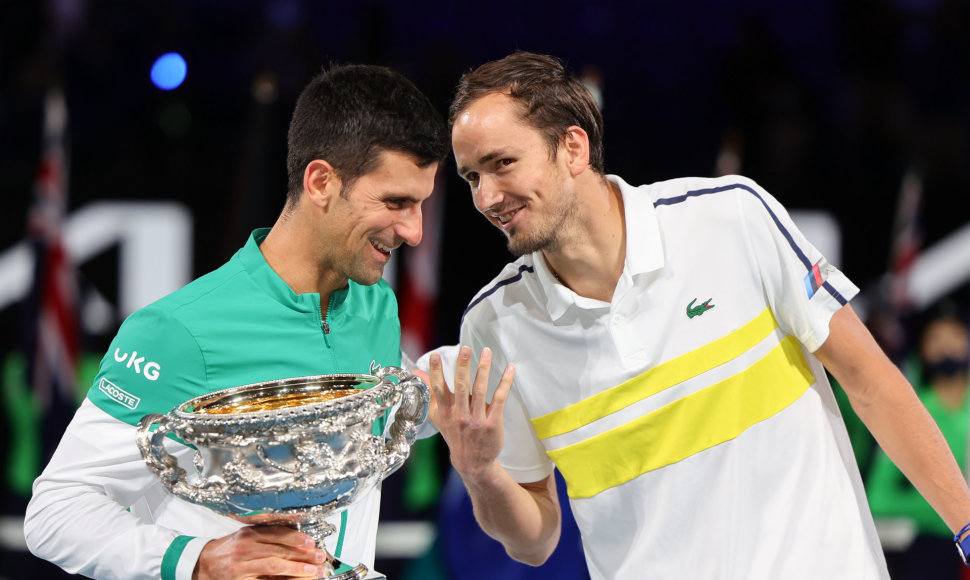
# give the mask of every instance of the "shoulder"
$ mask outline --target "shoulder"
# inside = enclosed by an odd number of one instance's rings
[[[178,290],[134,312],[124,320],[104,356],[97,376],[88,396],[99,407],[120,420],[133,425],[147,409],[164,412],[171,408],[173,399],[177,403],[205,388],[208,378],[204,349],[207,329],[220,328],[225,322],[223,311],[227,302],[246,299],[245,285],[227,283],[239,273],[230,264],[197,279]]]
[[[682,206],[695,208],[711,202],[722,201],[739,197],[760,197],[766,194],[765,190],[758,185],[754,180],[740,175],[729,175],[715,178],[691,177],[679,178],[658,182],[645,186],[652,197],[656,207],[669,206],[674,206],[690,202],[691,206]]]
[[[535,277],[534,257],[530,254],[521,257],[517,260],[506,265],[496,277],[478,291],[463,313],[463,319],[479,308],[484,303],[489,303],[495,308],[500,308],[505,296],[511,294],[515,295],[515,302],[520,303],[526,301],[537,289],[537,281]]]
[[[165,311],[174,312],[202,301],[201,307],[205,309],[204,302],[208,300],[221,300],[220,293],[230,293],[234,295],[245,290],[246,285],[238,283],[244,279],[245,270],[239,260],[234,257],[220,267],[196,279],[177,290],[161,298],[149,306]]]
[[[133,425],[147,412],[166,412],[200,388],[206,381],[206,370],[202,350],[195,337],[183,323],[156,303],[136,311],[125,320],[102,359],[99,371],[88,393],[88,398],[98,407],[120,421]]]
[[[785,214],[785,209],[773,196],[752,179],[738,175],[729,175],[716,178],[681,178],[650,184],[648,188],[659,220],[667,229],[673,225],[679,229],[689,225],[691,230],[730,228],[743,228],[752,222],[777,223],[778,217]]]
[[[168,366],[189,364],[189,362],[201,356],[201,348],[193,331],[193,325],[204,324],[205,321],[179,316],[160,302],[156,302],[134,312],[122,324],[112,341],[104,361],[111,359],[132,369],[132,361],[142,357],[149,357],[146,363],[148,368],[156,364],[150,361],[167,362]],[[146,370],[146,377],[153,381],[157,378]],[[106,369],[103,361],[101,371]]]
[[[177,334],[189,331],[177,314],[178,309],[172,301],[167,301],[163,298],[136,311],[130,315],[124,320],[116,334],[115,341],[121,340],[155,343],[171,343]]]

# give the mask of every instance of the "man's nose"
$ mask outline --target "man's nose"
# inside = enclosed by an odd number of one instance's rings
[[[396,230],[397,235],[406,243],[411,246],[415,246],[421,241],[423,234],[422,212],[420,207],[415,207],[406,211],[397,225]]]
[[[496,179],[490,176],[481,175],[479,179],[478,187],[474,194],[474,202],[479,211],[484,212],[497,205],[502,201],[502,197],[501,190]]]

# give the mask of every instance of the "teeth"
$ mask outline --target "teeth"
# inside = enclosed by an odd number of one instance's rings
[[[494,212],[493,216],[499,223],[504,224],[508,223],[515,216],[515,211],[503,214],[495,213]]]
[[[389,247],[382,244],[381,243],[376,241],[372,241],[372,245],[380,251],[384,253],[390,253],[393,249]]]

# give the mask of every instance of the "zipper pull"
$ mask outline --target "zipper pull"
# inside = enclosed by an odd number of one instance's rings
[[[330,329],[329,325],[326,321],[322,321],[322,328],[325,334],[330,334]]]

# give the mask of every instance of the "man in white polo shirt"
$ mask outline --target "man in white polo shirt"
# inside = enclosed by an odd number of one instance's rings
[[[440,354],[427,356],[435,399],[431,416],[449,445],[452,461],[470,493],[479,524],[518,560],[539,565],[559,541],[559,514],[553,469],[564,476],[593,579],[871,579],[889,578],[854,458],[823,364],[835,376],[878,441],[956,533],[970,518],[970,493],[942,436],[904,378],[883,354],[847,303],[859,290],[801,235],[782,206],[753,181],[735,176],[713,179],[687,178],[635,187],[603,171],[602,120],[588,91],[553,58],[517,52],[462,76],[451,111],[452,143],[460,175],[469,182],[476,207],[507,236],[509,249],[519,257],[475,297],[464,314],[453,394],[447,390]],[[476,378],[470,379],[474,353],[479,353]],[[489,378],[492,364],[506,371]]]

